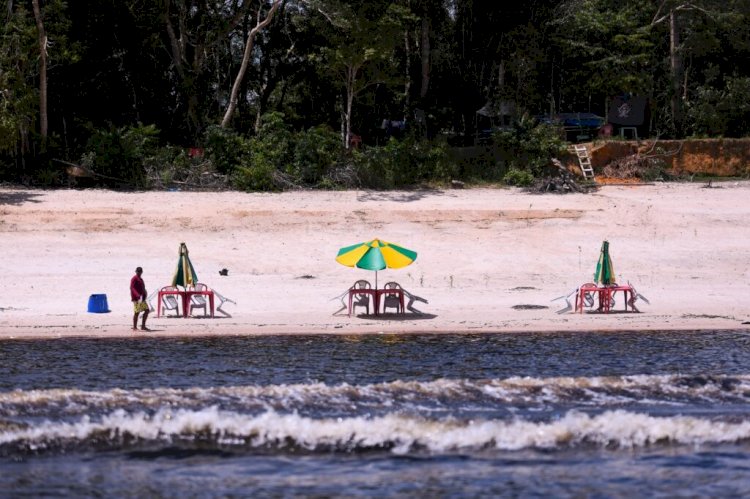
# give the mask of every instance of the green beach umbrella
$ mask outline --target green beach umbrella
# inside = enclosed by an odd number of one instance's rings
[[[180,244],[179,257],[176,270],[172,282],[172,286],[181,286],[184,288],[193,287],[198,281],[198,277],[190,260],[188,254],[188,250],[186,245],[184,242]]]
[[[609,285],[614,284],[616,280],[612,263],[609,252],[609,245],[608,241],[603,241],[599,259],[594,276],[594,282],[604,285]]]
[[[387,268],[400,268],[410,265],[417,257],[417,253],[392,243],[376,239],[370,241],[341,248],[338,253],[336,261],[345,266],[376,271],[375,286],[377,289],[377,271]]]

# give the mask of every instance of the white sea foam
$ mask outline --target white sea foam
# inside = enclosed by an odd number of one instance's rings
[[[12,428],[0,432],[0,445],[18,445],[34,449],[79,443],[83,444],[89,439],[109,439],[115,447],[123,438],[162,442],[206,440],[219,444],[279,448],[294,446],[310,450],[333,449],[343,451],[385,448],[397,454],[421,448],[434,453],[482,449],[517,450],[531,448],[550,449],[588,444],[629,448],[661,443],[680,444],[703,444],[739,442],[750,438],[750,421],[727,422],[684,416],[660,417],[619,410],[592,416],[581,412],[570,411],[558,420],[543,422],[528,421],[432,419],[395,414],[378,417],[359,417],[318,419],[269,411],[254,415],[225,411],[212,407],[199,410],[161,410],[151,416],[142,412],[130,413],[120,409],[96,420],[85,416],[75,422],[47,422],[23,428]]]
[[[12,416],[39,410],[53,409],[70,414],[88,413],[91,409],[112,410],[124,407],[157,409],[164,406],[194,408],[217,404],[268,407],[291,410],[311,405],[345,408],[353,405],[389,407],[411,403],[419,404],[435,400],[461,403],[467,400],[509,404],[551,404],[571,402],[580,405],[603,407],[626,403],[669,404],[685,400],[706,402],[747,401],[746,393],[750,393],[750,375],[699,377],[671,375],[638,375],[615,377],[568,377],[546,378],[519,377],[484,380],[440,379],[432,381],[395,381],[384,383],[360,385],[347,384],[329,385],[318,383],[258,386],[237,386],[206,388],[199,387],[184,389],[162,388],[127,390],[86,391],[70,389],[37,390],[0,392],[0,415]]]

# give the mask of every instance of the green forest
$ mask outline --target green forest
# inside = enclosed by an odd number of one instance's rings
[[[637,135],[665,139],[750,136],[750,0],[531,0],[516,2],[489,0],[8,0],[0,33],[0,181],[42,187],[95,185],[131,189],[202,188],[270,191],[299,188],[397,188],[457,181],[519,183],[519,179],[534,179],[572,141],[603,133],[598,124],[583,123],[582,116],[607,123],[615,102],[644,102]],[[566,127],[562,117],[573,118],[576,125]]]

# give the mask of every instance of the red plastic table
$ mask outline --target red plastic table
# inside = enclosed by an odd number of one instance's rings
[[[210,290],[199,291],[193,290],[181,291],[183,290],[166,290],[158,292],[157,317],[161,317],[162,299],[163,297],[169,295],[178,295],[181,299],[183,310],[183,317],[188,317],[189,313],[189,305],[191,297],[195,295],[200,295],[207,296],[209,300],[210,312],[210,317],[214,318],[214,292]]]
[[[375,315],[379,314],[378,313],[378,308],[379,304],[378,299],[378,293],[376,289],[364,288],[353,288],[349,290],[349,317],[351,317],[352,310],[353,304],[353,297],[360,294],[365,295],[369,295],[373,297]]]
[[[186,299],[185,292],[180,290],[167,290],[163,291],[161,289],[158,293],[157,313],[157,317],[161,317],[162,297],[169,295],[179,295],[183,308],[183,313],[186,317]]]
[[[389,288],[385,289],[381,289],[377,290],[377,307],[381,301],[381,297],[388,295],[398,295],[399,301],[399,312],[403,314],[405,309],[404,300],[404,293],[403,289],[397,288]],[[382,312],[385,313],[385,306]]]
[[[634,298],[634,291],[631,285],[597,286],[593,284],[586,284],[580,287],[576,295],[575,310],[577,312],[583,313],[585,295],[589,293],[596,293],[598,296],[599,306],[599,310],[605,313],[609,313],[612,306],[614,294],[619,291],[623,293],[624,297],[624,311],[627,312],[629,302]],[[631,305],[632,311],[635,311],[635,307]],[[627,297],[630,293],[630,298]]]
[[[210,290],[204,290],[200,291],[194,290],[188,290],[184,292],[185,296],[184,317],[188,317],[188,306],[191,300],[192,296],[198,295],[207,296],[209,300],[210,313],[210,317],[213,318],[214,316],[214,292]]]

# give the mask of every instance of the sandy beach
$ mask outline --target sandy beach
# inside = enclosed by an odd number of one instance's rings
[[[101,190],[29,190],[0,187],[0,268],[5,282],[0,297],[0,338],[111,337],[115,336],[400,333],[708,329],[750,328],[750,258],[750,182],[714,182],[714,189],[695,183],[628,186],[606,185],[594,194],[529,194],[516,189],[470,189],[387,192],[360,191],[253,194],[230,192],[116,192]],[[413,304],[421,313],[347,316],[338,297],[357,279],[375,280],[374,272],[342,266],[334,261],[339,248],[378,237],[418,251],[418,259],[406,268],[378,272],[378,286],[391,280],[430,302]],[[185,242],[200,280],[237,303],[226,303],[215,318],[148,317],[152,332],[131,332],[132,307],[127,286],[136,266],[142,266],[148,293],[171,283],[181,242]],[[601,245],[608,239],[618,282],[629,282],[651,302],[637,301],[640,313],[557,313],[566,303],[555,299],[592,280]],[[88,313],[87,306],[90,294],[106,294],[110,313]]]

